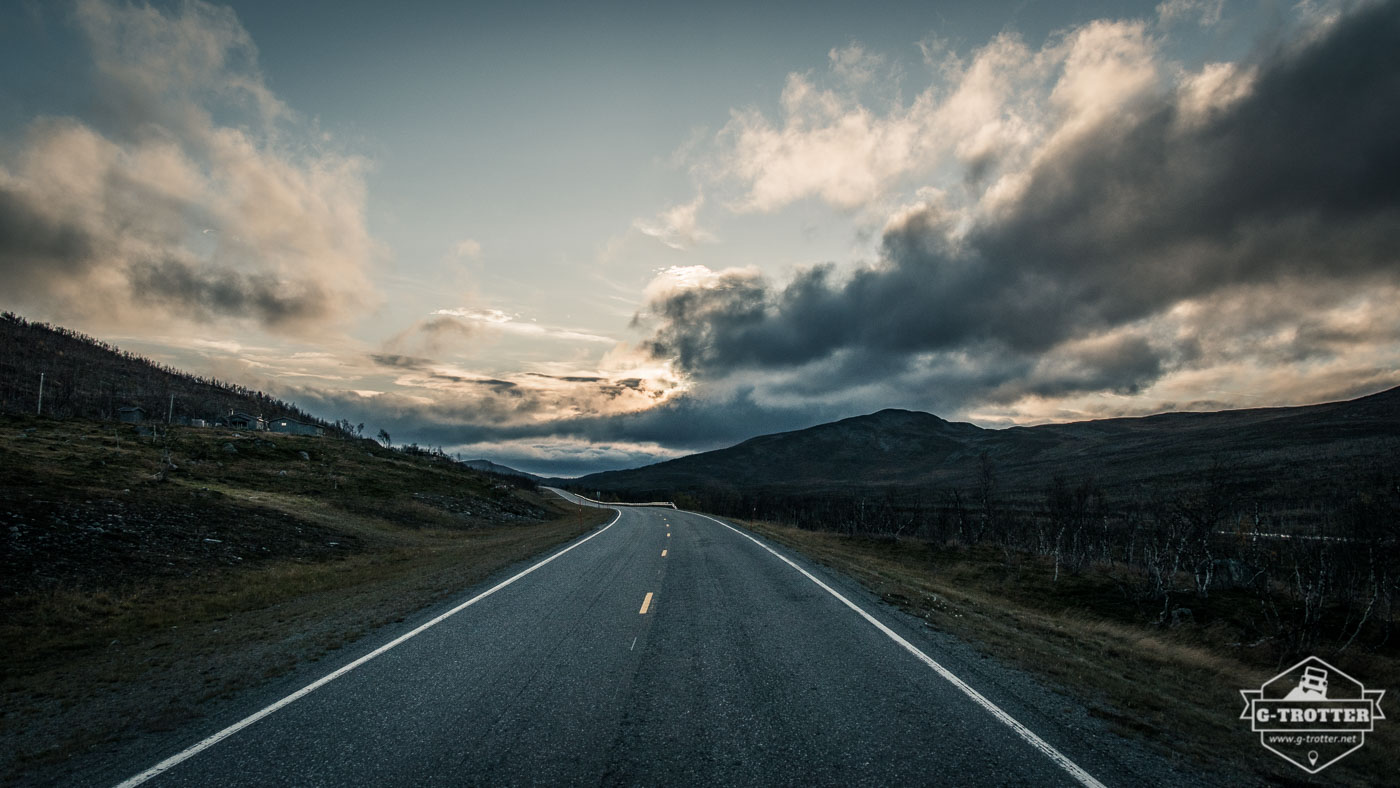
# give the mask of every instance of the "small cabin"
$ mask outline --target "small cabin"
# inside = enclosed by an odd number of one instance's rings
[[[138,406],[126,406],[118,409],[117,413],[119,421],[126,423],[139,423],[145,420],[146,414],[144,409]]]
[[[226,418],[226,422],[229,427],[241,429],[254,430],[263,430],[267,428],[266,420],[259,416],[254,416],[245,412],[239,411],[234,411]]]
[[[274,432],[287,434],[319,436],[324,435],[324,429],[319,426],[288,417],[272,419],[267,428]]]

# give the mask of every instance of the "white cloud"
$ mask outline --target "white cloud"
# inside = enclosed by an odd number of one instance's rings
[[[853,43],[845,47],[831,49],[828,54],[830,68],[834,75],[850,86],[859,88],[872,82],[880,71],[884,70],[886,66],[885,58],[877,54],[869,53],[861,44]]]
[[[817,198],[842,211],[884,210],[893,196],[917,186],[918,178],[939,177],[942,189],[966,181],[974,204],[982,191],[994,192],[1004,202],[1023,171],[1039,157],[1092,128],[1131,110],[1135,102],[1160,87],[1163,66],[1158,45],[1143,21],[1093,21],[1053,37],[1037,51],[1013,33],[1002,33],[964,59],[939,42],[920,43],[934,78],[912,100],[901,102],[894,93],[875,97],[868,88],[886,65],[858,45],[830,51],[826,79],[810,73],[790,73],[781,94],[779,115],[775,120],[754,108],[732,110],[729,124],[718,134],[719,159],[699,170],[741,185],[744,193],[729,206],[740,212],[771,212],[803,199]]]
[[[1095,21],[1075,31],[1065,41],[1062,70],[1049,97],[1050,106],[1061,115],[1060,122],[1047,147],[1053,151],[1057,144],[1122,115],[1138,100],[1154,94],[1159,81],[1156,44],[1147,33],[1145,23],[1139,21],[1119,22]]]
[[[375,301],[367,270],[382,251],[366,229],[364,159],[326,149],[324,136],[313,132],[271,92],[258,68],[256,48],[232,11],[199,2],[187,2],[168,14],[158,8],[82,0],[73,17],[88,42],[96,68],[97,94],[108,121],[101,131],[75,118],[38,118],[14,154],[0,161],[0,198],[73,242],[63,246],[32,247],[7,254],[16,299],[56,316],[126,326],[178,319],[246,319],[278,332],[307,333],[355,316]]]
[[[699,226],[698,213],[704,202],[704,194],[698,194],[692,202],[676,205],[663,211],[653,220],[636,220],[633,225],[639,232],[656,239],[670,248],[683,251],[699,244],[717,241],[715,236]]]
[[[1164,25],[1182,21],[1194,21],[1201,27],[1211,27],[1219,23],[1222,17],[1224,0],[1167,0],[1158,4],[1156,12],[1159,19]]]
[[[358,389],[357,398],[370,410],[383,414],[396,413],[401,420],[444,428],[454,426],[473,426],[501,430],[581,418],[604,418],[645,411],[664,403],[686,389],[668,365],[626,348],[616,348],[595,365],[572,365],[560,362],[508,373],[496,373],[466,364],[456,364],[412,357],[379,355],[367,357],[376,369],[363,371],[362,378],[373,374],[388,375],[387,385],[376,390]]]
[[[1183,75],[1178,88],[1177,107],[1179,111],[1178,125],[1183,128],[1194,127],[1208,120],[1212,114],[1225,108],[1248,95],[1252,91],[1256,74],[1253,68],[1242,68],[1232,63],[1207,63],[1199,72]]]
[[[973,166],[1031,143],[1039,132],[1038,112],[1024,94],[1037,80],[1038,56],[1016,35],[1003,33],[975,52],[971,62],[965,65],[955,58],[946,60],[941,66],[942,73],[951,86],[945,94],[929,89],[915,103],[914,113],[928,118],[928,135],[946,150],[949,146],[959,161]]]
[[[757,268],[749,267],[741,268],[733,267],[715,271],[704,265],[691,265],[689,266],[673,266],[655,270],[655,274],[644,290],[643,296],[645,303],[653,303],[677,291],[696,289],[716,289],[736,281],[758,281],[763,278]]]
[[[1400,333],[1400,319],[1391,306],[1400,295],[1394,284],[1378,284],[1372,291],[1347,295],[1324,288],[1305,294],[1282,287],[1247,290],[1182,303],[1167,312],[1127,329],[1175,346],[1203,348],[1199,356],[1174,366],[1143,390],[1127,396],[1095,391],[1055,397],[1024,396],[999,405],[982,405],[964,414],[985,423],[1008,421],[1022,424],[1077,419],[1146,415],[1170,410],[1297,405],[1347,399],[1400,385],[1400,349],[1392,339]],[[1298,320],[1299,297],[1305,300],[1306,319]],[[1104,335],[1087,340],[1100,343]]]
[[[902,112],[883,118],[835,91],[819,89],[803,75],[791,74],[782,94],[783,124],[775,125],[756,110],[736,111],[720,137],[731,142],[732,153],[721,169],[726,174],[746,183],[748,193],[735,207],[742,211],[771,211],[813,195],[839,208],[851,211],[881,196],[892,179],[910,170],[916,161],[917,123]]]
[[[468,238],[460,241],[455,244],[452,249],[452,255],[459,259],[474,259],[479,258],[482,252],[482,246],[478,241]]]
[[[431,315],[457,318],[471,324],[492,329],[504,333],[574,342],[597,343],[611,345],[617,343],[615,339],[584,330],[539,324],[533,321],[522,322],[517,315],[494,309],[483,310],[462,308],[436,309]]]

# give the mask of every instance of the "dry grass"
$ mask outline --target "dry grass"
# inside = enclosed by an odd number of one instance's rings
[[[25,551],[1,556],[13,570],[0,603],[0,639],[6,651],[0,675],[0,783],[68,784],[122,740],[148,732],[178,729],[207,712],[209,702],[248,690],[325,656],[384,625],[398,621],[486,579],[491,574],[585,533],[610,518],[611,511],[573,507],[445,462],[396,454],[368,442],[187,429],[142,436],[130,425],[0,416],[0,518],[17,527]]]
[[[321,563],[279,562],[253,569],[226,570],[166,585],[96,592],[66,590],[46,592],[17,602],[0,631],[12,648],[4,672],[4,714],[0,739],[5,741],[8,780],[48,779],[87,752],[136,733],[174,729],[200,716],[202,703],[253,687],[309,661],[316,661],[367,633],[486,579],[490,574],[593,529],[612,513],[590,509],[575,511],[551,523],[468,532],[423,532],[416,545],[392,548]]]
[[[1276,661],[1230,639],[1230,632],[1221,624],[1164,629],[1135,623],[1111,571],[1101,568],[1051,581],[1052,572],[1044,563],[1024,556],[1009,566],[1001,551],[940,549],[922,542],[863,539],[746,521],[746,527],[857,579],[887,601],[1071,692],[1118,729],[1165,751],[1185,753],[1206,773],[1221,769],[1254,774],[1258,779],[1277,784],[1375,785],[1393,782],[1395,769],[1390,753],[1400,746],[1400,729],[1391,721],[1379,723],[1364,748],[1313,778],[1266,751],[1239,716],[1243,704],[1238,690],[1258,686],[1279,671]],[[1400,678],[1400,663],[1384,654],[1319,654],[1373,688],[1394,687]]]

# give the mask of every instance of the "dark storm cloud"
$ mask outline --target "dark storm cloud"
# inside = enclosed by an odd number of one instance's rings
[[[1182,132],[1177,106],[1167,102],[1128,133],[1094,135],[1072,152],[1038,171],[1011,219],[978,232],[972,244],[1020,293],[1042,283],[1049,295],[1027,310],[1045,329],[1026,336],[1011,331],[1018,344],[1034,347],[1087,323],[1115,324],[1148,315],[1179,300],[1234,286],[1298,279],[1357,279],[1396,272],[1400,219],[1400,148],[1395,143],[1400,113],[1400,4],[1376,6],[1338,24],[1321,42],[1264,66],[1251,95],[1202,125]],[[1039,311],[1056,300],[1073,308]],[[1042,272],[1054,272],[1053,280],[1041,282]]]
[[[369,354],[369,359],[379,366],[401,369],[418,371],[427,370],[434,362],[430,359],[400,354],[386,353]]]
[[[768,322],[767,306],[772,296],[766,281],[743,273],[733,272],[722,275],[713,285],[703,289],[689,288],[676,291],[648,305],[653,317],[660,322],[660,327],[647,344],[654,355],[676,360],[686,370],[699,371],[715,364],[734,365],[760,360],[749,356],[750,351],[767,352],[770,348],[746,342],[745,332]],[[633,325],[640,325],[640,318],[634,318]]]
[[[467,386],[477,386],[489,389],[497,393],[518,394],[514,389],[518,388],[516,383],[505,380],[489,378],[479,378],[434,372],[433,369],[436,363],[433,359],[409,355],[392,353],[372,353],[367,356],[377,366],[408,371],[425,373],[428,379]]]
[[[730,445],[759,434],[798,429],[851,415],[849,410],[810,404],[789,407],[758,404],[746,391],[720,400],[694,396],[679,396],[654,408],[625,414],[546,420],[517,418],[530,410],[494,411],[490,402],[459,405],[404,400],[390,395],[367,398],[348,393],[307,387],[289,387],[278,392],[314,412],[382,426],[400,440],[428,445],[453,445],[535,439],[550,442],[571,438],[602,445],[663,445],[671,449],[704,450]],[[587,470],[604,470],[597,464]]]
[[[61,42],[49,65],[59,65],[74,101],[43,102],[42,113],[7,124],[0,148],[0,272],[9,305],[38,311],[54,319],[133,328],[183,318],[236,318],[260,322],[262,328],[300,334],[358,314],[375,292],[366,275],[378,251],[365,225],[364,161],[338,151],[331,137],[281,102],[269,88],[257,64],[257,49],[233,10],[206,3],[138,3],[86,0],[62,3],[45,46]],[[42,89],[40,67],[5,76],[20,93]],[[63,116],[64,109],[81,111],[82,117]]]
[[[518,385],[510,381],[495,379],[483,379],[444,374],[430,374],[429,379],[445,381],[457,384],[482,387],[487,388],[498,394],[508,394],[512,396],[521,396]]]
[[[287,283],[267,274],[243,274],[229,270],[215,271],[204,270],[176,260],[166,260],[161,262],[133,264],[128,271],[129,284],[136,299],[163,304],[174,311],[197,317],[226,316],[255,319],[269,326],[279,326],[323,318],[330,309],[325,293],[314,284],[306,282]]]
[[[603,381],[605,378],[594,376],[560,376],[534,372],[527,372],[525,376],[564,382],[583,383],[591,383]]]
[[[465,321],[450,315],[433,315],[418,321],[385,342],[381,354],[386,361],[380,361],[377,356],[370,356],[384,366],[400,366],[392,360],[411,360],[413,365],[405,368],[424,369],[434,363],[424,355],[435,355],[457,347],[474,333],[471,326]]]
[[[808,405],[792,409],[759,405],[747,393],[740,393],[737,397],[717,400],[683,395],[651,409],[625,414],[554,421],[543,427],[528,425],[499,428],[491,425],[469,427],[460,437],[476,440],[497,440],[505,438],[562,436],[578,438],[597,443],[653,443],[675,448],[701,450],[730,445],[758,434],[794,429],[819,424],[836,412]]]
[[[316,283],[304,280],[289,284],[267,273],[246,274],[230,270],[208,270],[171,258],[156,262],[137,262],[123,267],[120,258],[103,256],[113,239],[100,237],[74,222],[53,218],[42,208],[43,201],[21,191],[0,187],[0,270],[11,292],[22,296],[42,293],[55,284],[99,271],[105,266],[121,269],[136,303],[158,304],[174,312],[200,318],[223,316],[254,319],[272,328],[323,318],[332,309],[327,293]],[[96,298],[114,299],[115,293],[93,293]]]
[[[755,275],[730,271],[711,286],[675,291],[647,306],[656,326],[647,348],[699,377],[719,378],[746,369],[815,366],[832,374],[821,382],[830,390],[859,383],[863,373],[835,368],[843,353],[867,364],[914,368],[932,354],[983,353],[960,373],[986,394],[1136,391],[1200,349],[1151,342],[1141,337],[1081,348],[1088,338],[1109,336],[1186,300],[1264,285],[1283,298],[1321,283],[1359,289],[1372,281],[1395,282],[1400,271],[1400,144],[1400,3],[1369,7],[1338,22],[1312,44],[1263,58],[1251,93],[1203,118],[1189,116],[1178,96],[1164,95],[1129,119],[1112,118],[1038,165],[1018,203],[970,232],[956,248],[945,241],[948,219],[932,208],[905,218],[883,236],[882,262],[839,281],[830,266],[808,269],[780,288]]]
[[[986,375],[985,387],[979,393],[988,402],[1004,404],[1013,402],[1025,396],[1052,398],[1089,391],[1103,391],[1121,395],[1133,395],[1157,380],[1164,372],[1170,361],[1190,353],[1180,349],[1156,346],[1144,338],[1130,336],[1092,343],[1090,347],[1063,349],[1023,361],[1025,370],[995,370]]]
[[[416,324],[415,329],[429,338],[433,341],[442,342],[445,338],[466,336],[472,333],[470,326],[462,320],[448,315],[437,315],[423,320]]]
[[[60,221],[53,221],[36,209],[26,197],[13,190],[0,187],[0,272],[11,281],[16,277],[26,278],[47,273],[65,273],[86,268],[93,255],[93,244],[88,234],[79,228]]]

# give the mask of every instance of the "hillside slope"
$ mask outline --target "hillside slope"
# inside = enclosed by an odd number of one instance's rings
[[[42,414],[62,418],[116,419],[120,407],[141,407],[151,420],[180,424],[192,419],[214,420],[236,410],[270,419],[285,416],[335,429],[330,425],[293,405],[252,389],[197,376],[167,367],[75,331],[30,321],[8,312],[0,315],[0,413],[34,414],[39,410],[41,374],[43,387]]]
[[[478,582],[503,568],[589,531],[612,515],[608,510],[575,508],[523,481],[476,472],[439,455],[386,449],[371,441],[247,432],[218,428],[164,427],[0,413],[0,607],[0,639],[7,647],[0,673],[0,784],[86,784],[64,770],[101,762],[113,743],[196,722],[217,701],[276,678]]]

